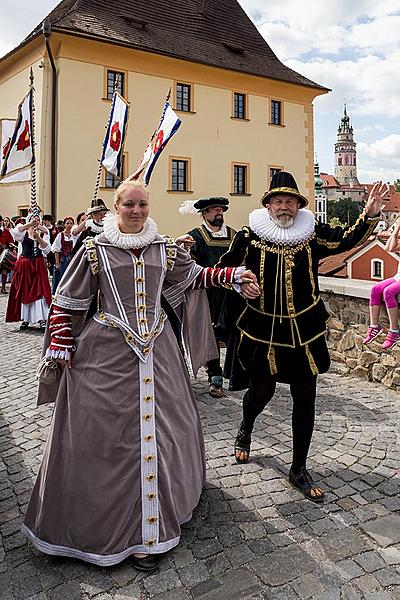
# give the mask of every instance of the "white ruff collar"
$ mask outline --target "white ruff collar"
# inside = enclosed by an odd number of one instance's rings
[[[281,227],[275,224],[271,219],[267,208],[260,208],[251,212],[249,216],[249,227],[262,239],[280,245],[287,245],[294,246],[309,239],[315,231],[315,218],[313,213],[309,210],[304,208],[299,210],[297,214],[293,225],[287,228]]]
[[[119,248],[124,249],[142,248],[152,243],[158,234],[157,226],[155,222],[152,218],[148,217],[144,224],[142,231],[138,233],[129,233],[129,234],[121,232],[118,226],[115,215],[112,213],[108,213],[104,219],[104,233],[109,242],[113,245]]]
[[[93,221],[93,219],[86,219],[85,224],[85,228],[90,228],[94,233],[99,234],[103,232],[103,225],[101,224],[99,224]]]

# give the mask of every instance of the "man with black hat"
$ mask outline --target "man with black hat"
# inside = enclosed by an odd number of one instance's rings
[[[194,239],[194,244],[190,250],[192,256],[199,265],[205,267],[213,267],[228,249],[236,232],[232,228],[225,225],[224,220],[224,214],[229,208],[229,199],[222,197],[211,197],[185,202],[179,211],[184,214],[190,212],[202,213],[203,224],[187,233]],[[222,331],[217,327],[224,299],[228,292],[220,288],[207,290],[212,322],[217,343],[226,341]],[[207,362],[207,368],[209,384],[209,394],[217,399],[224,396],[222,370],[219,358]]]
[[[84,240],[88,237],[94,237],[103,232],[103,221],[108,209],[101,198],[96,198],[92,200],[91,205],[86,212],[87,217],[81,224],[77,224],[72,230],[73,236],[80,235],[72,251],[71,256],[74,256],[83,244]]]
[[[289,482],[313,502],[322,502],[325,493],[315,484],[306,468],[306,462],[314,426],[317,375],[328,370],[330,362],[325,336],[326,326],[329,316],[320,295],[318,281],[318,261],[329,255],[340,253],[362,243],[370,236],[379,220],[380,211],[388,197],[388,186],[379,182],[373,186],[363,211],[352,227],[333,227],[315,221],[313,213],[307,209],[308,201],[299,191],[295,179],[290,173],[280,172],[273,176],[269,190],[262,199],[263,208],[255,209],[249,216],[249,225],[236,234],[229,252],[222,257],[218,266],[244,264],[257,275],[261,291],[260,297],[245,301],[237,322],[237,331],[240,341],[235,355],[233,371],[243,369],[248,377],[249,387],[243,398],[243,418],[236,437],[234,450],[237,462],[244,463],[249,460],[251,436],[256,419],[274,395],[277,382],[289,383],[293,402],[292,424],[293,438],[293,457],[289,475]]]

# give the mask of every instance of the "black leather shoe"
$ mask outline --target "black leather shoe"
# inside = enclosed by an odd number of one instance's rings
[[[28,329],[29,325],[29,323],[24,321],[21,324],[19,329],[22,330],[24,330]]]
[[[129,557],[135,569],[145,572],[149,572],[153,571],[157,568],[161,557],[158,555],[152,554],[143,558],[139,558],[134,556]]]
[[[298,473],[294,473],[290,468],[289,475],[289,481],[291,485],[300,491],[308,499],[314,502],[319,503],[324,500],[325,495],[319,486],[315,485],[312,478],[310,474],[303,466]]]

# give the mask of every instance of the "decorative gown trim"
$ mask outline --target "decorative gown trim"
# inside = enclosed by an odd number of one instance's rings
[[[22,524],[21,531],[40,552],[55,556],[65,556],[73,558],[81,559],[87,562],[101,566],[111,566],[121,562],[134,553],[149,553],[154,554],[166,552],[179,544],[180,536],[170,540],[158,544],[156,548],[152,548],[150,553],[150,547],[143,545],[138,545],[132,546],[121,552],[115,554],[103,555],[85,552],[80,550],[63,546],[48,543],[35,536],[31,530],[27,526]]]

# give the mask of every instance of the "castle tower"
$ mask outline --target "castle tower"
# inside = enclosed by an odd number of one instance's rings
[[[350,123],[350,117],[347,115],[346,104],[344,104],[344,114],[339,125],[337,136],[337,141],[335,144],[335,161],[334,176],[341,185],[347,185],[351,187],[359,184],[357,176],[356,153],[356,144],[354,140],[353,128]]]
[[[320,178],[319,165],[316,157],[315,156],[314,171],[314,179],[315,201],[315,216],[317,220],[323,223],[327,223],[327,199],[322,189],[323,183],[322,179]]]

